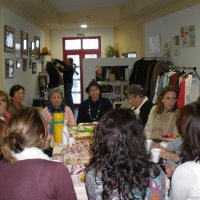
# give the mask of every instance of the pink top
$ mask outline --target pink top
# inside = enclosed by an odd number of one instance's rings
[[[74,117],[73,113],[70,108],[71,107],[66,106],[65,108],[65,112],[64,113],[65,119],[68,123],[68,126],[76,126],[76,121]],[[48,107],[46,107],[42,109],[42,113],[47,123],[48,129],[50,134],[50,124],[52,121],[52,114],[49,112]]]

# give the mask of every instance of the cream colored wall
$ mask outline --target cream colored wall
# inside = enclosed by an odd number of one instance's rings
[[[86,29],[78,29],[66,30],[53,30],[51,34],[52,36],[51,44],[52,46],[52,56],[59,59],[63,59],[62,40],[63,37],[77,37],[77,33],[84,33],[86,37],[87,36],[101,36],[101,45],[102,57],[105,57],[104,54],[105,47],[108,45],[114,45],[114,33],[112,28],[105,28],[103,29],[90,29],[92,30]]]
[[[25,105],[31,105],[32,103],[32,99],[39,95],[38,84],[38,72],[41,71],[41,61],[36,60],[32,59],[32,61],[37,63],[37,72],[36,74],[32,74],[32,68],[28,66],[27,71],[23,71],[22,66],[20,69],[16,69],[15,62],[18,59],[15,57],[15,53],[12,53],[4,52],[4,43],[3,45],[4,37],[4,25],[7,25],[15,29],[15,43],[20,43],[21,40],[20,35],[20,31],[22,30],[26,30],[29,34],[29,48],[30,46],[30,42],[34,40],[35,35],[40,37],[41,44],[41,48],[45,46],[45,32],[36,26],[32,24],[24,18],[16,14],[10,10],[2,6],[0,6],[1,21],[0,22],[0,30],[2,30],[0,34],[1,40],[1,50],[0,61],[1,65],[0,70],[0,89],[1,89],[9,93],[9,90],[11,86],[15,84],[19,84],[24,86],[26,92],[24,102]],[[5,59],[7,58],[14,59],[14,78],[5,79]]]
[[[126,23],[114,29],[114,34],[115,46],[117,46],[119,50],[120,54],[130,52],[136,52],[138,58],[144,56],[144,42],[143,29],[143,25],[141,21],[135,21],[131,20]]]

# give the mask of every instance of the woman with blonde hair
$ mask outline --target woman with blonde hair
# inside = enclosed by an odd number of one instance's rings
[[[42,150],[44,146],[47,135],[46,127],[40,111],[32,107],[27,107],[22,109],[16,114],[16,118],[13,118],[10,125],[8,133],[2,138],[1,143],[0,150],[3,155],[3,158],[0,162],[0,200],[6,200],[10,199],[15,200],[21,200],[25,199],[32,200],[38,199],[49,200],[55,200],[67,199],[74,200],[76,197],[69,172],[64,164],[51,161],[48,156],[44,154]]]
[[[9,98],[7,93],[1,90],[0,91],[0,119],[4,121],[8,124],[9,123],[11,119],[11,115],[8,111],[8,107],[10,102],[9,103]]]
[[[179,112],[177,102],[178,97],[178,93],[176,89],[171,86],[167,86],[162,89],[162,90],[160,94],[156,105],[152,107],[152,108],[148,117],[148,120],[146,125],[145,126],[145,134],[147,138],[150,138],[157,139],[161,137],[161,134],[169,133],[178,134],[177,128],[176,127],[176,123],[177,117]]]

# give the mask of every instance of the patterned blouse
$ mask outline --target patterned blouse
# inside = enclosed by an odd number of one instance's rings
[[[146,195],[145,200],[163,200],[165,199],[166,187],[165,175],[161,168],[158,169],[160,169],[160,173],[159,176],[155,177],[154,178],[152,173],[152,179],[151,177],[150,182],[149,186],[146,191]],[[103,183],[101,179],[101,172],[98,172],[96,178],[95,175],[95,171],[96,170],[92,169],[88,171],[86,175],[86,187],[89,199],[92,200],[102,200],[102,198],[101,194],[103,190]],[[114,190],[110,196],[110,200],[120,200],[117,190],[118,189]],[[136,195],[138,200],[142,200],[142,198],[137,191],[137,189],[135,189]],[[120,198],[123,199],[123,197]]]

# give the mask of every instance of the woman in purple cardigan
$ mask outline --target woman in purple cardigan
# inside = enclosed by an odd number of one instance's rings
[[[2,138],[0,151],[3,153],[3,160],[0,161],[0,200],[34,200],[38,199],[47,200],[73,200],[77,199],[69,172],[64,164],[51,161],[48,156],[43,153],[42,149],[44,146],[47,136],[47,132],[44,120],[38,110],[34,108],[28,107],[18,111],[16,118],[12,120],[8,133]]]

